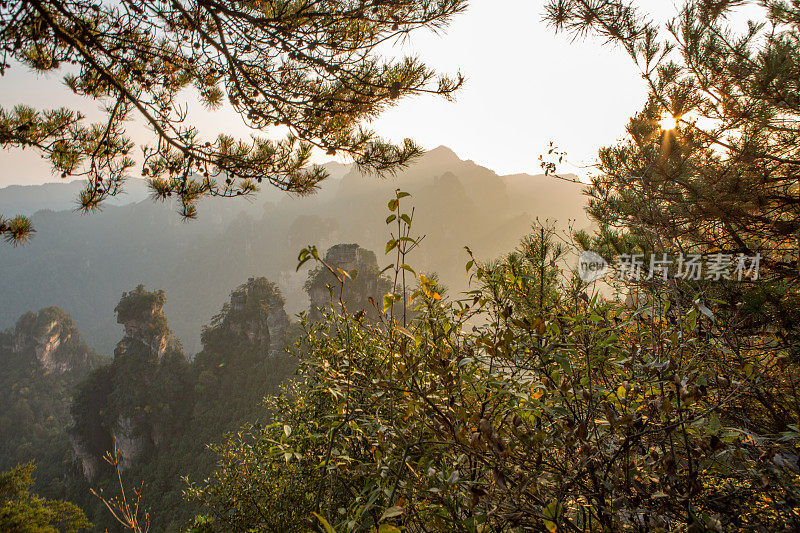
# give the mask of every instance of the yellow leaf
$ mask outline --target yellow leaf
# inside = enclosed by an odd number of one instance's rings
[[[327,533],[336,533],[332,526],[331,526],[327,520],[318,514],[314,512],[312,514],[320,521],[324,528],[326,532]]]
[[[440,300],[443,298],[438,293],[430,289],[426,286],[422,285],[422,289],[425,294],[428,298],[431,298],[436,300]]]
[[[412,340],[416,340],[415,336],[408,329],[401,327],[396,327],[395,330]]]

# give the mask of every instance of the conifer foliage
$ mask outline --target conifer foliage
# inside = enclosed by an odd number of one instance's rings
[[[592,32],[622,47],[635,61],[650,89],[645,108],[630,120],[626,141],[600,150],[599,175],[593,178],[589,191],[591,215],[611,234],[620,230],[639,238],[637,243],[648,251],[755,256],[760,253],[760,284],[731,286],[719,297],[757,312],[749,314],[750,321],[776,329],[783,345],[796,344],[800,281],[798,254],[800,234],[800,88],[796,82],[800,68],[800,6],[795,2],[764,0],[761,20],[751,20],[743,30],[735,30],[730,22],[734,9],[744,2],[728,0],[687,2],[665,29],[654,23],[633,3],[620,1],[554,0],[548,3],[546,19],[558,30],[579,36]]]
[[[421,152],[410,139],[397,147],[378,138],[363,125],[404,95],[434,93],[449,97],[461,84],[461,77],[439,76],[415,58],[385,59],[377,48],[420,28],[439,29],[466,6],[466,0],[284,0],[227,2],[217,0],[11,1],[0,4],[0,73],[21,64],[40,72],[52,72],[66,65],[66,85],[75,94],[100,101],[105,107],[105,119],[99,124],[87,124],[81,113],[70,109],[37,110],[25,105],[0,109],[0,146],[33,148],[43,153],[62,176],[86,176],[89,183],[80,198],[80,206],[87,211],[99,208],[103,199],[120,192],[127,172],[137,163],[133,157],[134,144],[126,134],[125,122],[136,117],[152,129],[154,141],[143,148],[141,169],[157,198],[178,197],[182,216],[195,217],[197,200],[206,196],[234,197],[253,193],[262,181],[297,194],[310,193],[326,175],[322,169],[308,164],[313,147],[350,157],[365,171],[391,172]],[[284,136],[280,141],[261,138],[240,141],[226,134],[206,139],[187,118],[188,110],[179,97],[191,88],[205,107],[217,110],[227,101],[250,127]],[[30,228],[23,219],[0,219],[0,233],[15,243],[30,235]]]

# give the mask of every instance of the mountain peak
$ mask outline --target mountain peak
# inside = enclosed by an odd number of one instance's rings
[[[443,145],[441,145],[431,150],[429,150],[424,153],[424,157],[436,157],[442,159],[446,159],[462,161],[452,149]]]

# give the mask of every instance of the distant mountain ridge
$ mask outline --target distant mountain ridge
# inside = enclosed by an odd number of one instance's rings
[[[85,187],[86,180],[69,181],[48,183],[37,185],[12,185],[0,189],[0,213],[5,216],[22,215],[31,215],[36,212],[42,210],[62,211],[76,209],[79,192]],[[143,179],[131,178],[125,184],[123,193],[109,199],[107,205],[123,205],[140,202],[148,196],[147,186]]]
[[[12,185],[0,188],[0,214],[5,216],[24,215],[29,216],[40,210],[61,211],[74,210],[78,207],[77,199],[80,192],[86,185],[86,180],[74,180],[72,181],[53,182],[35,185]],[[150,194],[146,181],[140,178],[128,178],[123,186],[123,191],[117,195],[109,198],[104,202],[103,206],[120,206],[138,203],[149,198]],[[335,162],[329,162],[322,165],[330,174],[330,179],[335,180],[339,179],[351,170],[352,165]],[[263,194],[273,199],[280,199],[281,191],[266,189]]]
[[[331,177],[314,196],[297,198],[267,187],[251,201],[220,199],[201,202],[198,221],[182,222],[172,206],[145,200],[125,205],[108,205],[101,213],[83,216],[71,211],[38,211],[32,218],[38,234],[25,248],[0,247],[0,268],[5,274],[0,280],[0,328],[9,327],[17,317],[27,311],[57,304],[71,314],[93,348],[109,353],[122,329],[109,317],[122,292],[141,283],[167,290],[167,311],[174,331],[188,353],[197,352],[200,327],[208,322],[230,287],[251,276],[264,276],[276,282],[285,296],[287,312],[293,313],[309,307],[303,288],[306,272],[295,273],[297,251],[312,243],[322,250],[339,243],[356,243],[376,253],[381,268],[391,262],[382,253],[388,236],[386,203],[397,187],[413,194],[406,204],[415,207],[415,233],[427,236],[421,249],[409,259],[419,271],[437,271],[453,295],[466,288],[463,246],[469,245],[481,259],[491,259],[512,249],[537,220],[557,220],[565,228],[568,219],[576,220],[576,227],[588,227],[581,185],[533,175],[502,176],[471,161],[462,160],[449,148],[439,147],[428,152],[394,177],[364,176],[351,167],[337,163],[327,164]],[[0,207],[42,189],[0,188]],[[74,202],[73,190],[63,186],[49,201],[51,205]],[[134,185],[128,197],[135,198]]]

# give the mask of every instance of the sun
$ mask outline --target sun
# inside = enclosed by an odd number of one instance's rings
[[[670,113],[666,111],[662,115],[659,123],[662,130],[673,130],[677,129],[679,119]]]

